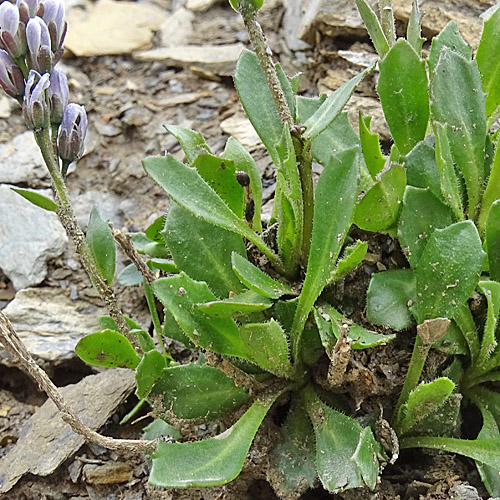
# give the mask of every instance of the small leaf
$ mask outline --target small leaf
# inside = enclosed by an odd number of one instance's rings
[[[451,225],[444,229],[436,229],[431,235],[419,261],[416,271],[417,291],[417,300],[413,309],[418,325],[427,319],[438,318],[453,318],[459,307],[464,304],[474,291],[484,264],[486,255],[482,249],[482,244],[476,228],[472,221],[462,221]]]
[[[410,45],[412,46],[419,56],[421,56],[423,42],[424,43],[426,39],[421,37],[422,14],[419,7],[419,0],[413,0],[412,10],[410,16],[408,23],[407,30],[407,39]]]
[[[135,264],[131,263],[123,269],[117,277],[117,281],[121,284],[125,286],[134,286],[138,285],[142,283],[144,278],[140,271],[136,268]]]
[[[487,363],[497,347],[497,341],[495,333],[497,325],[498,317],[500,310],[500,283],[493,281],[480,281],[478,285],[478,290],[486,297],[487,303],[487,311],[480,351],[477,359],[476,364],[485,368],[489,366],[493,369],[498,366],[497,361],[492,359]],[[499,354],[495,353],[495,359]]]
[[[115,368],[119,367],[124,368],[135,369],[141,360],[126,337],[114,330],[103,330],[103,331],[90,334],[81,339],[75,347],[75,353],[85,362],[97,366],[102,366]]]
[[[164,315],[163,334],[164,336],[178,341],[185,345],[188,348],[192,348],[196,346],[193,344],[182,330],[169,310],[165,308],[164,311]]]
[[[284,377],[289,378],[293,370],[289,359],[288,342],[286,335],[279,323],[272,319],[267,323],[256,323],[243,325],[240,329],[240,333],[244,343],[249,351],[251,360],[263,369],[280,377]]]
[[[148,267],[153,270],[156,269],[163,271],[170,274],[178,274],[180,270],[172,259],[165,259],[156,258],[152,259],[149,259],[147,262]]]
[[[101,217],[96,206],[91,211],[86,237],[97,268],[102,277],[111,285],[113,281],[115,271],[116,253],[115,243],[111,229],[107,223]]]
[[[461,35],[458,27],[455,21],[450,21],[437,36],[433,38],[429,55],[427,61],[428,61],[430,73],[432,74],[437,64],[442,51],[444,47],[453,50],[468,60],[471,60],[472,56],[472,47],[466,43]]]
[[[156,280],[151,284],[154,294],[171,313],[182,330],[194,344],[217,353],[241,357],[248,359],[248,353],[240,337],[237,325],[231,318],[210,318],[197,309],[197,303],[216,301],[216,296],[210,291],[206,283],[195,281],[181,271],[179,275]]]
[[[231,257],[232,261],[232,269],[241,281],[245,285],[252,290],[266,297],[273,299],[277,299],[283,295],[295,295],[295,292],[287,285],[281,282],[274,280],[247,260],[247,259],[236,253],[233,253]]]
[[[281,430],[282,439],[273,449],[270,454],[270,467],[267,473],[267,478],[276,493],[283,498],[297,498],[303,493],[314,486],[317,475],[315,461],[315,439],[311,422],[304,408],[295,398]]]
[[[414,324],[414,320],[409,308],[415,301],[416,297],[416,280],[414,272],[409,269],[399,269],[374,274],[371,279],[367,294],[367,318],[371,323],[388,326],[396,330],[402,330]]]
[[[145,233],[131,233],[131,240],[135,250],[140,254],[144,254],[150,256],[154,258],[170,258],[171,255],[163,240],[160,242],[151,240]]]
[[[162,437],[169,437],[175,440],[179,440],[182,436],[180,432],[172,426],[160,418],[157,418],[143,429],[143,433],[142,438],[146,440],[151,440],[156,439]]]
[[[401,165],[394,164],[380,176],[380,180],[372,187],[369,190],[358,203],[355,210],[354,219],[354,223],[361,229],[369,231],[380,231],[389,228],[396,220],[399,213],[406,184],[405,168]]]
[[[155,349],[145,353],[137,368],[136,373],[136,381],[137,383],[136,394],[139,399],[145,399],[150,393],[157,380],[161,377],[166,366],[166,359]]]
[[[50,212],[57,212],[59,207],[54,201],[36,191],[18,188],[11,188],[11,190],[15,192],[30,202],[34,205],[43,209]]]
[[[198,304],[199,309],[209,316],[214,317],[230,317],[236,314],[247,314],[258,311],[266,310],[272,306],[272,301],[268,298],[259,293],[250,290],[224,300],[215,301]]]
[[[109,316],[100,316],[98,320],[99,321],[99,325],[102,330],[113,330],[119,332],[119,329],[115,321]]]
[[[358,267],[359,264],[363,261],[368,249],[368,242],[357,240],[355,244],[346,248],[344,254],[338,261],[332,281],[334,281],[342,278]]]
[[[166,216],[162,215],[155,220],[146,230],[145,233],[146,237],[152,241],[155,241],[163,245],[166,245],[161,235],[161,233],[165,225]]]
[[[426,245],[428,239],[435,229],[447,227],[453,223],[453,215],[450,208],[444,204],[438,199],[427,189],[421,189],[410,186],[407,186],[403,200],[403,207],[400,215],[398,227],[398,236],[400,243],[411,266],[415,268]]]
[[[257,400],[244,415],[231,427],[216,437],[201,441],[186,443],[173,443],[159,442],[156,450],[153,455],[153,465],[149,481],[152,486],[172,488],[196,488],[223,485],[235,478],[240,472],[254,437],[263,419],[274,401],[275,397],[269,404]]]
[[[170,133],[179,141],[189,163],[192,163],[197,156],[201,153],[211,153],[211,151],[205,140],[201,134],[192,130],[178,126],[169,124],[164,124],[165,129]]]
[[[206,281],[212,291],[219,297],[228,297],[230,291],[237,293],[242,291],[243,287],[232,271],[231,258],[231,253],[235,252],[241,255],[246,255],[246,249],[241,236],[211,224],[194,216],[176,203],[172,203],[169,210],[163,235],[172,254],[175,263],[180,270],[185,272],[195,280]]]
[[[500,199],[500,147],[497,145],[487,185],[483,196],[480,214],[478,220],[478,228],[483,236],[486,229],[486,223],[491,206],[496,200]]]
[[[142,329],[130,329],[130,333],[136,336],[138,340],[140,346],[143,352],[147,353],[150,351],[155,350],[155,344],[150,334]]]
[[[379,62],[380,74],[377,90],[379,95],[386,119],[397,147],[402,155],[406,154],[420,141],[424,139],[426,133],[429,114],[428,80],[424,62],[406,40],[400,38],[391,48],[388,54]]]
[[[339,115],[357,87],[367,74],[373,70],[373,66],[368,68],[344,84],[336,90],[323,102],[319,108],[304,124],[306,128],[303,137],[312,141],[316,137],[328,127],[335,119]]]
[[[371,116],[363,117],[361,109],[359,111],[359,134],[363,153],[366,165],[373,179],[375,180],[377,175],[383,170],[386,162],[386,159],[381,152],[379,138],[379,134],[373,133],[370,130]]]
[[[493,202],[488,213],[486,225],[486,242],[490,277],[495,281],[500,281],[500,200]]]
[[[153,389],[153,393],[162,397],[163,405],[167,411],[181,419],[214,419],[232,411],[248,400],[248,394],[244,389],[235,385],[233,380],[216,368],[206,365],[191,364],[170,367],[163,369],[161,378],[156,383]]]
[[[444,336],[439,340],[433,344],[433,348],[449,355],[469,355],[469,350],[468,345],[461,330],[453,320],[449,326]]]
[[[483,30],[476,55],[476,59],[481,76],[483,90],[487,93],[486,102],[486,113],[489,118],[493,115],[500,105],[500,62],[498,57],[492,57],[492,54],[498,54],[500,50],[500,6],[497,4],[493,6],[482,15],[484,22]]]
[[[356,0],[356,4],[361,16],[375,48],[380,57],[383,58],[389,51],[389,45],[387,39],[381,26],[378,18],[368,3],[364,0]]]

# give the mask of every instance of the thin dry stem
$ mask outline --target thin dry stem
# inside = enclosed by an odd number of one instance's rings
[[[33,379],[37,382],[39,386],[55,404],[61,415],[62,420],[68,424],[74,432],[83,436],[87,441],[96,443],[108,449],[137,452],[156,449],[156,441],[142,440],[138,440],[116,439],[102,435],[88,428],[79,418],[71,407],[64,398],[59,390],[53,383],[45,372],[38,366],[17,334],[8,318],[0,311],[0,341],[4,346],[14,357],[18,359],[22,366]]]

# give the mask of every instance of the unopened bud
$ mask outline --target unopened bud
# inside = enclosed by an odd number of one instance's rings
[[[50,73],[54,65],[54,59],[51,47],[51,41],[48,28],[44,21],[38,17],[36,17],[29,20],[26,29],[26,36],[28,48],[28,57],[30,68],[35,70],[40,73]]]
[[[50,120],[52,125],[58,125],[61,123],[64,111],[68,104],[69,94],[67,79],[65,73],[61,70],[55,68],[50,75],[50,85],[48,89],[48,95],[50,111]]]
[[[0,41],[2,46],[12,59],[16,59],[26,54],[26,42],[24,29],[24,25],[20,21],[19,11],[17,7],[5,0],[0,6]]]
[[[42,76],[34,70],[30,70],[26,84],[24,98],[22,107],[23,113],[27,127],[33,130],[38,130],[46,128],[50,125],[50,112],[45,93],[49,86],[49,75],[47,72]]]
[[[63,0],[46,0],[43,4],[43,12],[41,17],[47,26],[50,36],[52,52],[55,53],[61,48],[66,34],[67,23],[65,21],[65,10]]]
[[[21,71],[4,50],[0,50],[0,85],[7,94],[21,102],[23,98],[25,90],[25,85],[23,76]]]
[[[64,162],[69,163],[76,161],[83,156],[84,148],[84,143],[88,125],[87,116],[84,107],[74,103],[70,103],[66,107],[64,111],[61,124],[59,130],[57,143],[59,156]]]

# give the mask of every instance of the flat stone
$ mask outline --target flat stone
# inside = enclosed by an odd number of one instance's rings
[[[132,476],[132,468],[129,464],[121,462],[107,462],[103,464],[86,464],[83,468],[83,478],[86,483],[91,484],[114,484],[127,482],[131,480]]]
[[[240,54],[244,47],[241,43],[234,44],[213,46],[208,45],[202,46],[188,45],[173,47],[161,47],[141,52],[134,53],[133,57],[138,60],[145,61],[162,61],[168,66],[187,68],[193,68],[217,75],[224,76],[230,76],[234,73],[237,61]]]
[[[85,442],[83,437],[73,432],[69,425],[63,422],[57,409],[49,399],[26,423],[22,428],[19,439],[12,449],[0,462],[0,493],[7,493],[25,473],[43,476],[47,476],[79,449]],[[135,386],[134,372],[126,369],[111,369],[96,375],[88,376],[78,383],[60,389],[66,400],[85,424],[92,430],[99,430],[114,413],[119,405],[129,396]]]
[[[136,50],[146,49],[152,46],[153,31],[159,30],[161,25],[168,13],[150,4],[121,1],[105,1],[89,4],[87,9],[71,9],[67,14],[68,30],[64,46],[76,56],[87,56],[113,54],[126,54]]]
[[[34,357],[53,363],[57,363],[76,357],[74,350],[76,344],[83,336],[99,330],[98,317],[106,313],[103,309],[83,300],[72,300],[62,294],[60,289],[54,288],[28,288],[18,292],[14,298],[3,311],[12,323],[19,336],[25,344],[28,350]],[[1,357],[5,359],[8,364],[12,364],[15,360],[11,360],[5,351],[0,351]]]
[[[187,0],[186,3],[186,8],[192,11],[199,12],[203,12],[207,10],[217,3],[220,0]]]
[[[0,183],[20,184],[22,183],[34,188],[41,187],[48,187],[50,184],[49,175],[41,154],[33,136],[32,132],[27,131],[14,137],[11,141],[0,145]]]
[[[195,15],[189,10],[180,6],[171,16],[168,16],[161,26],[161,44],[165,47],[172,47],[189,44],[189,42],[193,34],[193,23],[195,19]]]
[[[0,267],[5,275],[9,278],[16,290],[39,284],[45,277],[47,273],[47,260],[59,256],[64,252],[68,240],[65,231],[56,214],[37,207],[13,191],[9,185],[3,184],[0,188],[0,249]]]
[[[220,126],[223,131],[229,135],[234,137],[247,149],[254,150],[258,147],[262,147],[262,143],[251,123],[243,112],[238,112],[221,122]]]

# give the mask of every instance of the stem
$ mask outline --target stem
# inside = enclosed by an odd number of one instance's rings
[[[167,353],[164,345],[163,336],[163,332],[157,310],[154,295],[150,285],[145,279],[143,283],[145,295],[147,302],[151,315],[153,324],[158,340],[162,353],[165,357]]]
[[[65,183],[60,170],[58,161],[54,154],[48,128],[34,131],[35,139],[39,147],[52,180],[57,202],[59,206],[58,213],[59,218],[68,235],[73,242],[83,265],[93,285],[100,295],[113,319],[116,323],[120,331],[131,343],[136,349],[141,350],[136,337],[130,334],[130,329],[117,303],[113,290],[99,273],[84,234],[77,221],[67,192]]]
[[[394,15],[393,10],[392,0],[379,0],[379,12],[381,23],[382,28],[389,44],[389,48],[393,46],[396,40],[395,29]]]
[[[417,386],[432,343],[425,344],[419,334],[417,334],[414,345],[412,355],[403,387],[399,396],[395,409],[393,417],[393,426],[397,431],[400,407],[407,402],[410,392]]]
[[[249,35],[249,38],[261,65],[278,113],[282,123],[292,127],[294,123],[290,110],[288,106],[280,83],[276,71],[271,55],[272,53],[266,41],[265,36],[260,25],[257,20],[255,11],[250,12],[242,10],[240,12]]]

